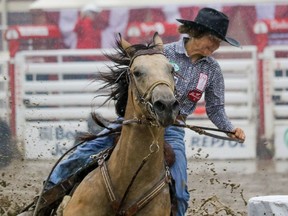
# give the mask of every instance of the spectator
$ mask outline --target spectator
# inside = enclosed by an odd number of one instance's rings
[[[101,46],[101,32],[97,30],[96,25],[96,19],[99,14],[101,11],[101,9],[94,5],[90,4],[83,7],[80,14],[80,17],[75,26],[74,30],[77,35],[77,43],[76,48],[81,49],[91,49],[100,48]]]

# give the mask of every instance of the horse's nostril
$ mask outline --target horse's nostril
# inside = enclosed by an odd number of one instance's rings
[[[167,111],[171,111],[179,109],[179,102],[177,100],[173,101],[157,100],[159,101],[155,101],[153,107],[155,111],[162,112]]]
[[[156,101],[154,104],[154,109],[158,110],[159,111],[164,111],[166,107],[167,106],[160,101]]]

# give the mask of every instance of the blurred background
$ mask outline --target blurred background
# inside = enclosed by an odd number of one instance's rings
[[[96,111],[111,119],[115,117],[113,105],[98,107],[106,98],[94,99],[98,85],[88,85],[94,74],[108,63],[102,53],[112,51],[118,32],[132,43],[147,43],[157,30],[166,44],[179,39],[176,18],[194,19],[199,9],[203,7],[211,7],[226,13],[230,20],[228,35],[240,41],[242,45],[241,49],[230,47],[225,44],[214,55],[218,60],[225,76],[226,94],[226,110],[234,125],[241,126],[247,132],[247,139],[244,144],[230,142],[202,136],[189,132],[186,137],[188,158],[192,156],[197,149],[201,149],[204,156],[208,155],[212,159],[246,159],[265,158],[288,159],[288,60],[288,1],[274,1],[262,0],[248,1],[240,0],[233,3],[223,0],[216,4],[212,1],[160,1],[154,2],[149,0],[136,3],[132,1],[100,0],[73,1],[17,0],[1,0],[0,76],[1,145],[6,147],[1,148],[0,161],[5,165],[13,158],[13,151],[27,159],[55,159],[75,143],[76,136],[84,131],[96,131],[100,129],[91,121],[89,113]],[[193,115],[188,117],[188,123],[205,126],[211,126],[207,119],[203,98]]]
[[[108,63],[102,53],[112,51],[118,32],[132,43],[147,43],[157,30],[166,44],[179,39],[176,18],[194,19],[199,9],[203,7],[211,7],[226,13],[230,20],[228,35],[240,41],[242,45],[241,50],[224,44],[214,55],[218,60],[225,76],[227,113],[235,125],[243,127],[247,134],[247,139],[244,144],[219,140],[198,135],[192,132],[187,133],[187,154],[190,158],[196,149],[202,149],[203,155],[216,159],[232,158],[237,159],[265,158],[288,159],[288,67],[287,63],[288,37],[288,1],[281,0],[277,1],[260,0],[250,1],[239,0],[233,3],[223,0],[216,4],[212,1],[160,1],[154,2],[149,0],[136,3],[132,1],[92,0],[80,1],[10,0],[1,0],[1,6],[0,75],[1,143],[6,148],[0,148],[2,152],[0,156],[2,163],[6,164],[13,156],[14,150],[27,159],[55,159],[75,143],[76,135],[85,131],[100,130],[91,120],[89,113],[96,111],[111,119],[115,117],[113,105],[98,107],[106,98],[94,99],[97,85],[88,85],[95,73]],[[188,117],[188,123],[205,126],[211,126],[207,119],[203,98],[193,115]]]
[[[97,85],[89,85],[94,73],[108,64],[102,52],[110,51],[115,44],[115,39],[118,33],[132,43],[148,43],[154,32],[158,31],[166,44],[181,38],[177,31],[176,18],[194,19],[199,9],[203,7],[211,7],[226,13],[230,19],[228,35],[240,41],[242,45],[241,49],[230,47],[225,43],[215,55],[221,66],[225,77],[226,91],[226,112],[235,125],[243,127],[247,134],[247,141],[243,144],[235,143],[197,135],[191,132],[187,133],[187,156],[192,156],[195,149],[201,148],[204,155],[218,159],[232,158],[236,159],[263,158],[288,159],[288,67],[287,63],[288,37],[288,2],[283,0],[275,1],[236,1],[232,4],[224,0],[216,4],[212,1],[160,1],[144,1],[137,3],[130,1],[96,1],[58,1],[1,0],[1,6],[0,75],[1,143],[4,147],[0,156],[4,164],[11,159],[14,150],[27,159],[52,159],[62,154],[66,149],[74,144],[76,135],[88,130],[100,130],[89,119],[89,113],[93,111],[99,112],[108,118],[114,118],[113,105],[98,108],[104,99],[94,99],[94,93]],[[203,98],[199,104],[195,113],[188,119],[191,124],[208,125]]]

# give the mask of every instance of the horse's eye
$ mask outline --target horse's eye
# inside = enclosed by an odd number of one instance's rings
[[[136,78],[140,77],[142,73],[139,71],[134,71],[133,74]]]
[[[175,71],[174,67],[171,67],[171,73],[172,75],[176,72]]]

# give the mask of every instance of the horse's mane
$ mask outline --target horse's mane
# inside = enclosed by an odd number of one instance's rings
[[[95,80],[99,81],[103,81],[105,84],[98,90],[100,91],[104,89],[109,90],[109,94],[104,96],[108,96],[107,100],[104,101],[103,105],[109,101],[114,100],[115,102],[115,109],[118,116],[123,117],[125,113],[128,96],[129,77],[128,79],[129,66],[131,62],[131,57],[129,57],[128,52],[121,45],[120,37],[119,39],[116,39],[116,47],[115,49],[116,53],[110,54],[103,54],[115,64],[111,66],[106,66],[109,68],[109,72],[105,72],[101,73],[101,72],[95,75]],[[151,42],[146,44],[137,44],[133,45],[128,49],[133,49],[133,52],[137,53],[139,51],[153,49],[155,46]]]

